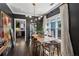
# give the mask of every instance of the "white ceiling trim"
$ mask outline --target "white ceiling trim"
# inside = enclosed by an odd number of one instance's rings
[[[8,6],[12,12],[12,13],[16,14],[21,14],[25,15],[25,14],[21,9],[17,8],[14,7],[16,9],[21,10],[21,12],[17,12],[15,13],[13,9],[11,8],[14,6],[12,6],[7,3]]]
[[[16,3],[12,4],[14,3],[10,3],[8,4],[7,2],[7,4],[13,13],[17,14],[21,14],[29,16],[34,16],[34,5],[33,7],[32,3],[30,3],[22,4],[22,5],[18,3],[14,4]],[[36,3],[35,10],[36,16],[40,16],[47,13],[61,5],[61,3],[54,3],[52,6],[48,3]],[[32,10],[31,11],[31,9],[32,9]]]

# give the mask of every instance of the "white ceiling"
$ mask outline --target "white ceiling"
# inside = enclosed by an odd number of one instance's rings
[[[7,3],[7,4],[13,13],[18,14],[23,14],[29,16],[34,16],[34,5],[33,7],[32,3]],[[59,3],[54,3],[53,5],[49,5],[52,3],[35,3],[35,16],[39,16],[46,13],[57,5]]]

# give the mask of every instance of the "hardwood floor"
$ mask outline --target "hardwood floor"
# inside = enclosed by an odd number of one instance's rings
[[[24,39],[18,38],[16,44],[16,46],[10,50],[10,53],[9,51],[8,56],[34,56],[38,53],[35,53],[35,50],[34,52],[31,46],[32,45],[28,43],[30,42],[25,42]]]
[[[25,40],[21,38],[18,38],[16,44],[16,45],[13,49],[12,47],[7,56],[40,56],[39,49],[40,51],[40,49],[35,48],[32,43],[33,42],[29,41],[25,42]],[[55,50],[55,54],[52,56],[56,55],[54,56],[57,56],[57,52]],[[42,55],[43,57],[43,54]]]

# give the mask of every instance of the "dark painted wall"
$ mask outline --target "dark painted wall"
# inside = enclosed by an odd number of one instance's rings
[[[28,17],[26,17],[26,31],[27,35],[26,33],[27,43],[30,39],[30,18]]]
[[[25,15],[17,14],[13,14],[13,18],[25,19],[26,19]]]
[[[13,14],[14,19],[15,18],[22,19],[26,19],[26,37],[27,43],[29,41],[30,37],[30,20],[27,16],[26,18],[25,15],[17,14]]]
[[[13,14],[12,12],[6,3],[0,3],[0,10],[6,13],[6,14],[12,18],[12,26],[13,24],[14,25],[14,19],[15,18],[22,19],[26,19],[25,15],[17,14]],[[27,31],[26,36],[28,40],[30,37],[30,28],[29,24],[31,24],[29,22],[31,21],[27,20],[26,21],[26,29]],[[14,30],[14,28],[15,27],[13,25],[13,28]]]
[[[0,11],[2,11],[8,15],[10,18],[11,16],[12,22],[11,20],[12,24],[12,28],[14,28],[13,23],[14,25],[14,23],[13,19],[14,21],[13,17],[12,12],[6,3],[0,3]]]
[[[69,11],[69,27],[70,37],[72,42],[74,53],[75,55],[79,55],[79,4],[77,3],[70,3],[69,5],[68,3]]]
[[[0,11],[2,11],[12,18],[12,28],[14,28],[13,25],[14,24],[12,12],[6,3],[0,3]]]
[[[7,5],[4,3],[0,3],[0,10],[1,10],[7,14],[8,15],[12,17],[12,12],[9,8],[8,5]]]
[[[8,15],[12,20],[11,19],[12,24],[11,22],[12,26],[13,29],[15,27],[13,25],[14,23],[13,19],[14,21],[13,17],[12,12],[6,3],[0,3],[0,11],[2,11]],[[15,46],[13,44],[13,40],[11,40],[12,46]],[[13,36],[12,39],[14,39]],[[13,30],[13,31],[14,31],[15,30]]]

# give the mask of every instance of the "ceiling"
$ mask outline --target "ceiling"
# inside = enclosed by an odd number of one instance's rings
[[[23,14],[27,16],[34,16],[34,7],[32,3],[7,3],[7,4],[11,10],[14,14]],[[46,13],[56,6],[58,3],[35,3],[35,16],[38,16],[42,15]]]

